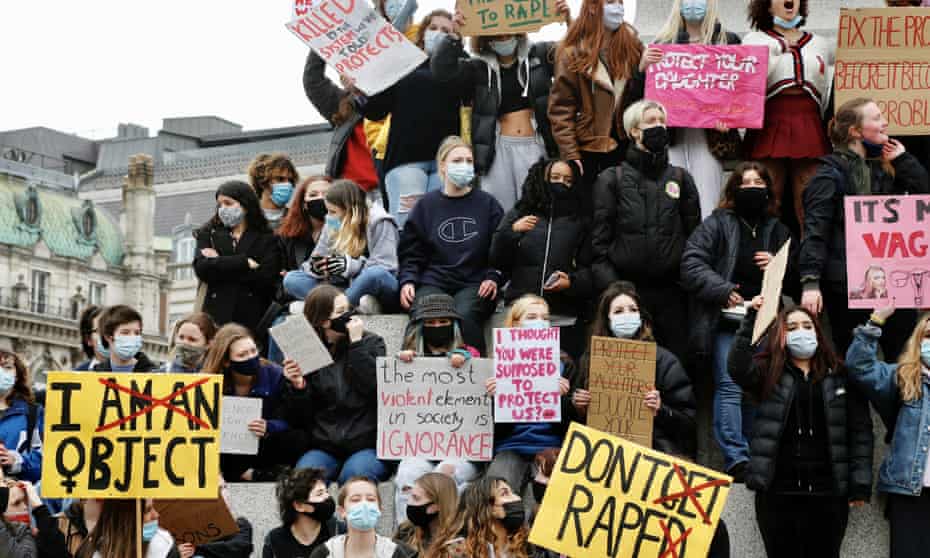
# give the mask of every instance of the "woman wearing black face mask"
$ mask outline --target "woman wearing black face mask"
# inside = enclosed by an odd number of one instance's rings
[[[308,558],[314,549],[329,540],[336,533],[337,527],[336,522],[333,518],[336,506],[327,489],[325,471],[318,469],[293,469],[289,474],[278,481],[276,492],[282,525],[269,532],[265,539],[261,558]]]
[[[460,536],[456,533],[444,533],[440,536],[449,541],[445,545],[443,556],[450,558],[489,558],[506,556],[510,558],[527,558],[534,554],[534,548],[526,541],[530,530],[527,526],[523,501],[501,477],[484,476],[467,488],[462,497],[462,516],[464,520],[464,536]]]
[[[595,287],[599,292],[617,280],[633,282],[645,308],[652,317],[656,341],[670,350],[683,362],[687,362],[686,345],[688,327],[686,298],[679,282],[680,261],[685,242],[700,222],[699,194],[690,173],[667,162],[668,132],[666,126],[666,110],[661,104],[651,101],[640,101],[629,107],[624,114],[623,123],[627,133],[635,142],[628,150],[626,160],[620,165],[600,174],[594,188],[594,216],[592,238],[594,257],[593,272]]]
[[[682,283],[691,294],[689,353],[694,354],[700,370],[711,365],[715,384],[714,407],[714,436],[723,454],[726,471],[740,481],[749,457],[748,443],[754,407],[743,401],[742,391],[727,373],[727,356],[740,320],[745,311],[745,303],[761,292],[763,272],[773,256],[790,237],[790,232],[775,216],[775,200],[771,193],[771,177],[766,168],[759,163],[747,162],[739,165],[731,175],[725,187],[720,207],[697,228],[688,240],[682,259],[681,274]],[[797,279],[794,255],[797,251],[796,243],[791,246],[792,255],[783,284],[783,292],[797,296]]]
[[[584,349],[585,326],[583,319],[586,304],[594,295],[591,271],[590,228],[580,212],[579,182],[581,178],[576,166],[561,160],[541,160],[531,167],[523,185],[522,195],[513,209],[507,213],[493,236],[490,255],[492,265],[510,277],[510,284],[504,294],[505,302],[509,305],[527,293],[543,297],[549,305],[553,325],[561,327],[562,348],[576,359]]]
[[[440,556],[446,541],[440,537],[441,533],[449,532],[458,533],[462,527],[462,517],[459,511],[459,503],[458,491],[455,481],[444,473],[427,473],[416,480],[409,492],[406,513],[407,520],[398,527],[394,540],[404,544],[415,550],[420,558],[435,558]]]

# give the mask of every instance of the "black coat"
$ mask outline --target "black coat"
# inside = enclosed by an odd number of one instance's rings
[[[761,400],[757,409],[750,446],[751,456],[746,476],[746,487],[758,491],[766,491],[771,487],[776,471],[776,462],[785,426],[796,392],[796,380],[794,374],[785,369],[771,394],[762,399],[762,392],[768,361],[754,357],[755,350],[750,342],[757,312],[750,309],[737,332],[728,357],[728,371],[732,378],[749,394]],[[823,393],[834,496],[847,497],[851,500],[869,500],[871,494],[873,455],[873,427],[867,400],[847,379],[844,369],[828,373],[820,383]]]
[[[825,280],[840,286],[846,292],[846,263],[844,201],[845,195],[855,195],[849,176],[848,165],[841,155],[831,154],[821,159],[822,165],[803,191],[804,223],[799,259],[799,269],[802,283],[814,283]],[[893,160],[894,175],[887,172],[879,161],[868,161],[871,171],[871,191],[872,195],[913,194],[930,194],[927,172],[911,154],[905,153]]]
[[[325,76],[326,63],[321,57],[311,50],[308,55],[305,65],[303,76],[303,83],[306,96],[317,110],[334,127],[327,157],[327,162],[324,174],[331,177],[341,177],[346,155],[345,147],[353,132],[356,125],[364,119],[357,110],[353,110],[350,116],[344,121],[337,125],[333,120],[339,109],[341,100],[348,93]]]
[[[542,295],[548,303],[552,314],[575,316],[583,313],[583,308],[594,295],[594,291],[590,267],[592,261],[588,227],[579,216],[561,216],[551,219],[552,211],[545,215],[537,215],[539,219],[535,227],[526,233],[514,232],[512,226],[516,221],[524,216],[516,207],[505,215],[493,237],[490,252],[490,264],[510,278],[510,284],[505,294],[507,304],[525,294]],[[556,293],[543,292],[543,284],[554,271],[562,271],[570,276],[571,286],[566,290]]]
[[[208,225],[194,232],[198,243],[193,263],[196,276],[208,286],[202,310],[209,314],[219,326],[232,322],[240,324],[250,329],[256,335],[261,335],[256,328],[275,295],[280,278],[279,272],[281,268],[278,241],[272,232],[245,231],[237,244],[233,246],[231,235],[225,227]],[[212,247],[220,254],[217,258],[207,258],[201,254],[201,250]],[[253,270],[249,268],[249,258],[258,263],[259,267]]]
[[[679,360],[673,353],[661,346],[656,346],[656,374],[655,385],[661,396],[661,409],[654,419],[652,448],[670,454],[684,456],[691,459],[696,459],[696,399],[690,378]],[[588,389],[590,357],[587,351],[581,358],[579,371],[571,389]]]
[[[486,175],[494,162],[499,117],[500,97],[499,74],[489,69],[489,59],[480,56],[470,57],[465,50],[461,39],[447,34],[437,47],[430,63],[433,74],[439,82],[457,80],[473,100],[471,129],[476,173]],[[518,45],[518,70],[528,82],[528,95],[534,114],[538,132],[544,141],[549,157],[558,157],[558,148],[551,135],[548,113],[548,100],[554,72],[555,43],[550,42],[530,44],[527,39],[522,39]]]
[[[690,325],[689,349],[698,360],[706,358],[711,354],[714,335],[718,328],[721,310],[726,304],[730,293],[737,287],[732,281],[739,254],[742,227],[735,212],[730,209],[717,209],[697,227],[687,241],[681,261],[681,283],[690,294]],[[764,250],[775,254],[790,237],[790,231],[774,217],[769,217],[759,225],[758,236],[764,241]],[[785,294],[797,294],[796,260],[797,246],[793,243],[783,287]]]
[[[252,554],[253,550],[252,535],[253,529],[251,523],[243,517],[237,518],[238,532],[225,538],[201,545],[196,546],[195,555],[205,558],[249,558]]]
[[[592,239],[594,260],[593,271],[595,286],[599,292],[618,279],[659,283],[677,283],[680,271],[681,256],[687,239],[700,222],[701,217],[698,193],[692,177],[686,170],[669,165],[665,157],[653,162],[651,155],[631,146],[624,162],[620,166],[607,169],[598,176],[594,186],[594,217]]]

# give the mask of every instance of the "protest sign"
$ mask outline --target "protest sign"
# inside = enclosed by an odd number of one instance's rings
[[[284,354],[286,358],[296,361],[304,374],[314,372],[333,363],[332,356],[320,339],[316,331],[309,323],[303,314],[291,316],[281,323],[271,328],[269,332]]]
[[[506,423],[559,422],[561,418],[561,406],[559,384],[561,373],[560,348],[560,328],[537,329],[525,328],[494,328],[494,361],[496,382],[495,405],[495,422]]]
[[[732,479],[720,473],[573,422],[567,434],[529,538],[531,543],[568,556],[591,558],[635,557],[640,558],[703,558],[707,556],[711,541],[725,504]]]
[[[226,504],[222,497],[206,500],[155,500],[153,504],[159,515],[159,526],[171,533],[177,544],[188,543],[195,545],[202,545],[238,533],[239,529]]]
[[[320,56],[338,73],[353,78],[357,87],[367,95],[374,95],[386,89],[414,70],[427,59],[426,54],[412,43],[399,31],[373,10],[370,4],[361,0],[321,0],[305,6],[306,14],[286,24],[287,28]]]
[[[262,406],[263,402],[261,398],[230,396],[223,396],[222,401],[221,440],[220,449],[221,453],[230,454],[257,455],[259,447],[259,439],[255,434],[248,430],[248,424],[253,420],[261,418]]]
[[[650,65],[647,74],[645,97],[663,104],[668,113],[668,127],[713,128],[721,121],[731,128],[761,128],[763,122],[768,64],[768,49],[763,46],[735,46],[654,44],[649,46],[663,50],[662,61]]]
[[[378,427],[377,454],[379,459],[393,460],[412,457],[434,460],[461,459],[472,461],[491,461],[493,448],[493,428],[491,397],[487,394],[485,384],[492,372],[492,362],[488,359],[471,359],[459,368],[452,367],[448,358],[433,358],[419,357],[409,364],[394,358],[379,357],[377,362],[378,378]]]
[[[306,16],[313,5],[315,3],[314,0],[294,0],[292,19],[297,19]]]
[[[930,8],[896,8],[844,9],[840,13],[835,69],[835,106],[838,108],[847,101],[861,97],[874,99],[889,123],[889,134],[894,135],[919,135],[930,134]]]
[[[587,425],[648,447],[652,447],[653,414],[643,403],[645,393],[654,389],[656,372],[656,343],[595,336],[591,338],[588,387],[591,397],[587,418]]]
[[[222,376],[194,374],[95,373],[49,372],[47,383],[42,481],[43,498],[174,498],[193,499],[214,498],[218,493],[221,393]]]
[[[790,247],[791,239],[789,238],[771,260],[764,271],[761,291],[764,301],[758,312],[754,326],[752,338],[752,344],[756,344],[771,324],[776,319],[780,303],[784,277],[786,272],[790,253]]]
[[[925,308],[930,299],[925,298],[925,280],[930,272],[930,255],[928,251],[928,224],[930,220],[930,195],[900,195],[896,196],[845,196],[845,203],[848,308],[869,309],[886,306],[893,302],[897,308]]]
[[[465,17],[465,24],[461,33],[466,36],[493,35],[534,32],[550,23],[564,21],[564,17],[556,12],[555,0],[457,0],[456,6]]]

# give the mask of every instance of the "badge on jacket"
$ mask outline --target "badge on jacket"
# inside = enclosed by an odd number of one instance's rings
[[[665,187],[665,191],[668,196],[673,199],[679,199],[681,194],[680,187],[678,183],[673,181],[669,181]]]

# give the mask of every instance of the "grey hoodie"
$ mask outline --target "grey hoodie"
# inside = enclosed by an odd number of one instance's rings
[[[385,211],[380,203],[373,203],[369,209],[368,222],[366,234],[367,250],[367,255],[362,255],[357,258],[348,257],[348,264],[344,276],[351,281],[365,268],[375,266],[380,266],[395,274],[398,268],[397,246],[399,239],[398,227],[393,217]],[[336,255],[332,248],[332,229],[327,226],[323,230],[315,248],[310,256],[325,256]],[[311,268],[311,260],[307,259],[301,266],[303,271],[319,279],[323,277],[314,273]]]

